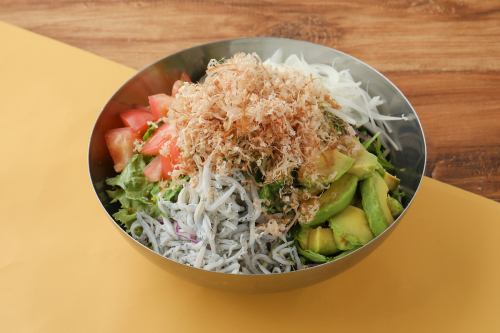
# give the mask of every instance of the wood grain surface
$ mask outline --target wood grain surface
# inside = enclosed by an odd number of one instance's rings
[[[455,1],[451,0],[319,1],[121,1],[104,1],[0,0],[0,19],[38,33],[84,49],[135,68],[140,68],[172,52],[201,43],[234,37],[270,35],[306,40],[334,47],[365,61],[381,71],[400,87],[415,107],[423,123],[429,150],[427,175],[495,200],[500,201],[500,0]]]

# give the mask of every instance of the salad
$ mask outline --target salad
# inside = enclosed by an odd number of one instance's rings
[[[149,104],[119,113],[124,127],[109,130],[104,136],[117,175],[107,180],[109,198],[116,206],[114,218],[133,238],[165,257],[193,267],[225,273],[263,274],[288,272],[327,262],[361,247],[383,232],[404,209],[405,197],[388,156],[391,149],[401,149],[390,137],[390,122],[405,120],[405,116],[396,117],[379,114],[377,107],[384,103],[379,96],[372,97],[355,81],[347,70],[338,71],[333,65],[309,64],[302,58],[292,55],[283,60],[281,50],[264,62],[255,54],[239,53],[228,59],[209,61],[204,80],[194,84],[185,72],[173,86],[171,93],[148,96]]]

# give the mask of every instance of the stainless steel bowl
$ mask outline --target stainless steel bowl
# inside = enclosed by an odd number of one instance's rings
[[[105,192],[105,179],[115,174],[104,141],[104,133],[109,129],[122,126],[118,115],[122,111],[138,105],[147,105],[147,96],[157,93],[170,92],[173,83],[182,71],[186,72],[195,80],[203,76],[207,65],[210,59],[228,58],[238,52],[256,52],[263,60],[269,57],[280,47],[285,55],[294,54],[302,54],[308,62],[330,64],[335,59],[336,67],[349,69],[355,79],[369,85],[369,90],[372,95],[380,95],[385,101],[380,112],[387,115],[411,115],[410,120],[391,122],[392,130],[391,137],[403,147],[401,151],[392,151],[391,160],[400,171],[396,174],[401,180],[402,187],[414,198],[423,177],[426,160],[426,145],[421,125],[413,108],[400,90],[378,71],[358,59],[331,48],[307,42],[287,39],[262,37],[221,41],[194,47],[166,57],[142,70],[122,86],[111,98],[99,115],[92,133],[89,150],[89,161],[90,177],[96,193],[109,218],[126,239],[134,244],[136,249],[149,259],[168,271],[202,285],[236,291],[257,292],[272,292],[302,287],[330,278],[361,260],[377,247],[389,234],[400,221],[411,205],[411,200],[402,215],[383,233],[369,243],[346,256],[325,264],[295,272],[267,275],[236,275],[210,272],[184,265],[163,257],[137,242],[120,228],[111,216],[116,208],[110,204]]]

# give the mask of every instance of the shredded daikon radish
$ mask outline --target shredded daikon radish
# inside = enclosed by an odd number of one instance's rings
[[[402,114],[399,116],[392,116],[384,115],[379,112],[378,107],[384,103],[379,95],[371,97],[366,90],[362,88],[361,82],[356,82],[353,78],[348,70],[337,70],[332,61],[332,65],[320,64],[308,64],[303,58],[296,55],[291,55],[283,60],[283,52],[280,48],[268,59],[263,63],[273,68],[290,68],[302,71],[319,79],[328,90],[332,98],[341,106],[340,111],[333,108],[327,108],[328,111],[352,125],[359,127],[365,126],[368,129],[374,132],[381,132],[383,142],[391,145],[395,150],[400,150],[400,146],[390,137],[391,127],[385,122],[392,121],[407,120],[408,116]]]

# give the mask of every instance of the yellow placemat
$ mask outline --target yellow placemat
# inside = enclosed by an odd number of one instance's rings
[[[108,98],[134,71],[128,68],[60,43],[5,24],[0,23],[0,77],[2,157],[0,167],[0,332],[9,332],[347,332],[500,332],[500,204],[426,178],[411,210],[389,238],[372,254],[355,267],[326,282],[307,288],[284,293],[257,295],[240,295],[212,290],[190,284],[163,271],[146,260],[128,244],[109,222],[92,191],[87,172],[87,145],[93,121]]]

